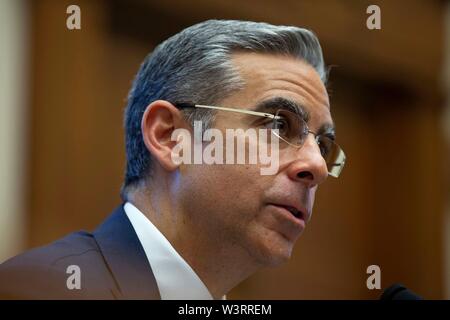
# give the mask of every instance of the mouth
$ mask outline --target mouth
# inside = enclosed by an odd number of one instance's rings
[[[303,217],[303,213],[295,208],[291,206],[281,206],[283,207],[287,210],[295,217],[298,219],[300,219],[304,220]]]
[[[296,218],[296,220],[299,220],[303,222],[306,222],[307,218],[305,212],[301,210],[300,210],[295,207],[289,205],[275,204],[271,204],[273,205],[286,210],[291,213],[292,216]]]
[[[295,207],[289,205],[281,204],[270,203],[268,206],[272,208],[275,220],[275,224],[279,230],[282,235],[291,242],[295,242],[305,228],[307,220],[305,213]]]

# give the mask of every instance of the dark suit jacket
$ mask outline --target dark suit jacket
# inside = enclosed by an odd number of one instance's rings
[[[160,299],[159,291],[152,270],[139,240],[122,206],[120,206],[92,233],[82,231],[71,234],[46,246],[34,249],[17,256],[0,265],[0,299]],[[80,269],[81,289],[68,289],[67,280],[72,274],[66,272],[69,265],[77,265]]]

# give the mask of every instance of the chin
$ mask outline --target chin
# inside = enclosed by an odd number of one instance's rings
[[[269,267],[274,267],[279,266],[289,261],[291,257],[293,248],[293,244],[288,240],[281,236],[277,239],[265,239],[258,250],[253,251],[253,255],[257,255],[257,260],[263,265]]]

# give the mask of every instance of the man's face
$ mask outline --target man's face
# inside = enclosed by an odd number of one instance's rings
[[[244,249],[255,262],[262,265],[276,265],[287,260],[290,256],[295,242],[302,232],[311,215],[317,186],[327,178],[327,168],[313,135],[309,134],[302,148],[297,148],[284,144],[280,140],[279,163],[278,171],[273,175],[261,175],[261,165],[248,164],[244,165],[188,165],[183,168],[178,185],[181,204],[189,219],[207,240],[225,248],[232,247]],[[331,126],[332,122],[327,92],[318,74],[312,67],[297,59],[276,55],[249,53],[238,53],[233,55],[232,61],[245,83],[245,88],[220,102],[218,106],[255,110],[263,102],[280,98],[291,100],[301,106],[309,115],[308,126],[311,131],[316,132],[325,125]],[[248,129],[256,120],[254,116],[228,112],[217,111],[216,120],[213,127],[222,130],[234,128]],[[296,217],[289,210],[291,206],[302,211],[301,218]],[[274,113],[273,110],[258,110]]]

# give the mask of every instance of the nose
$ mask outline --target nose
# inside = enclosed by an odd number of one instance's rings
[[[328,170],[324,159],[321,154],[320,149],[315,139],[314,135],[310,133],[301,147],[295,150],[295,159],[290,164],[288,168],[288,176],[293,180],[301,182],[305,184],[309,187],[313,187],[318,185],[325,181],[328,176]]]

